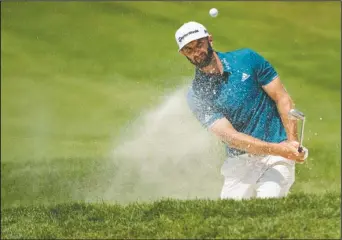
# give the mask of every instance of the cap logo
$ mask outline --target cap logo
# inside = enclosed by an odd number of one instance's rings
[[[200,31],[196,29],[196,30],[191,31],[178,38],[179,43],[181,43],[184,39],[186,37],[189,35],[196,33],[197,33]]]

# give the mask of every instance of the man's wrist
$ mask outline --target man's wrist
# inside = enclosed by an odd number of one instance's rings
[[[289,138],[285,141],[290,142],[294,142],[292,141],[298,142],[298,139],[296,138]]]
[[[297,134],[289,134],[287,138],[287,141],[298,141],[298,138]]]
[[[279,145],[276,143],[269,143],[268,146],[268,154],[271,155],[277,155],[279,152]]]

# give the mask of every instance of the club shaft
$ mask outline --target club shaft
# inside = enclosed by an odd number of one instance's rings
[[[305,118],[302,120],[301,132],[300,141],[300,147],[304,146],[303,145],[304,132]]]

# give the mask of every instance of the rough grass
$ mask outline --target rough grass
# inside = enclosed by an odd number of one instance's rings
[[[44,207],[39,205],[4,209],[2,213],[2,238],[40,238],[64,238],[99,238],[103,239],[126,238],[132,239],[143,238],[163,239],[168,238],[211,238],[240,239],[256,238],[261,239],[270,238],[277,239],[281,238],[300,239],[340,239],[340,195],[335,193],[326,193],[321,195],[301,194],[295,194],[283,199],[270,199],[266,200],[258,199],[240,201],[226,200],[192,200],[182,201],[170,199],[164,199],[151,203],[137,203],[126,205],[98,203],[97,204],[73,203],[58,204]]]

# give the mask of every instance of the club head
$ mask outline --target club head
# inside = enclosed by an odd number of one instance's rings
[[[289,112],[289,116],[295,119],[303,120],[305,119],[305,115],[300,111],[296,109],[291,109]]]

